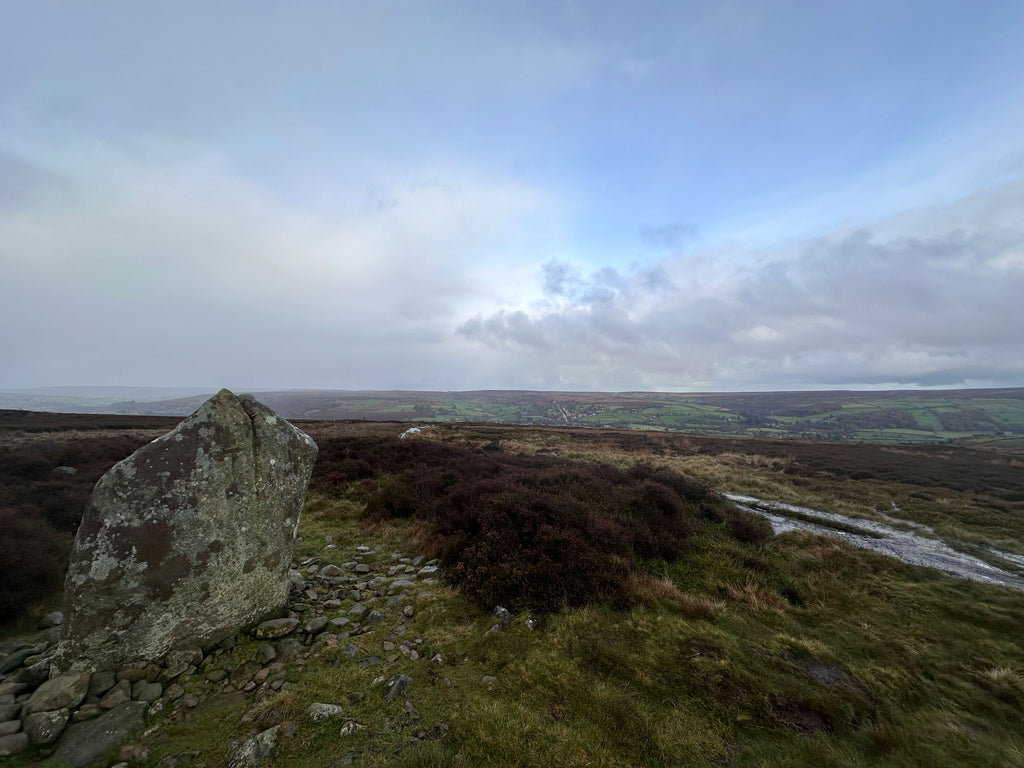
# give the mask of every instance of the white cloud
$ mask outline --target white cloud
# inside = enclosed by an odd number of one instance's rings
[[[529,233],[544,230],[545,212],[556,206],[544,192],[512,181],[481,178],[469,172],[441,168],[411,174],[385,191],[389,204],[370,211],[354,207],[316,215],[289,207],[267,191],[239,177],[217,156],[159,155],[95,147],[64,162],[62,193],[45,199],[23,199],[0,205],[0,264],[6,277],[0,320],[4,328],[4,384],[19,385],[60,381],[216,382],[223,375],[297,385],[311,378],[348,386],[375,386],[430,353],[446,357],[456,346],[440,348],[459,318],[489,303],[495,279],[509,268],[491,269],[515,246],[529,251]],[[450,388],[459,378],[457,369],[442,377]]]
[[[624,275],[604,272],[578,278],[573,293],[562,292],[560,302],[537,309],[508,309],[475,317],[462,325],[461,334],[493,349],[503,350],[514,364],[527,369],[554,368],[563,380],[585,382],[612,381],[631,368],[636,386],[675,388],[740,388],[802,385],[866,385],[881,381],[954,385],[976,380],[1019,384],[1024,356],[1024,278],[1016,256],[1024,245],[1024,184],[1019,183],[901,219],[915,222],[923,237],[889,222],[758,252],[707,253],[668,259]],[[559,264],[559,274],[578,274],[572,264]]]

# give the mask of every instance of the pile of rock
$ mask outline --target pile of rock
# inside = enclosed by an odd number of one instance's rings
[[[213,694],[234,694],[259,702],[289,687],[288,675],[303,667],[311,654],[330,651],[340,664],[380,665],[383,672],[394,662],[419,659],[423,638],[406,638],[407,624],[423,601],[429,600],[441,574],[438,561],[394,553],[382,556],[363,544],[347,552],[351,559],[336,565],[314,557],[295,564],[290,572],[290,591],[287,615],[261,623],[210,648],[183,646],[146,665],[49,676],[61,627],[55,625],[37,636],[0,645],[0,756],[13,755],[35,745],[38,754],[72,767],[86,766],[145,725],[167,717],[182,717]],[[386,701],[398,700],[413,682],[409,675],[384,675],[376,680]],[[343,723],[350,733],[362,727],[353,716]],[[366,692],[351,692],[350,701],[360,701]],[[46,620],[59,624],[59,613]]]

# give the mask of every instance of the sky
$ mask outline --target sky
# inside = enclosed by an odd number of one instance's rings
[[[11,0],[0,4],[0,389],[71,385],[454,390],[485,389],[719,391],[1024,386],[1024,2],[716,0],[715,1],[479,0],[185,0],[146,4],[134,0]]]

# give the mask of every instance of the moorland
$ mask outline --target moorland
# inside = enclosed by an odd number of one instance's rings
[[[800,439],[908,443],[1024,439],[1024,389],[996,389],[723,393],[584,392],[486,391],[444,392],[294,390],[258,392],[259,398],[284,417],[291,419],[391,421],[410,420],[427,423],[483,422],[540,426],[569,426],[650,431],[669,431],[726,436],[781,437]],[[115,392],[86,388],[18,393],[0,392],[0,408],[80,412],[187,416],[213,393],[149,400],[144,389],[137,399],[114,399]]]
[[[810,441],[566,426],[442,422],[400,439],[413,422],[298,421],[321,448],[301,524],[297,556],[305,569],[350,560],[357,546],[436,557],[444,564],[446,583],[417,595],[408,633],[421,641],[419,658],[401,654],[381,668],[357,663],[382,645],[372,631],[355,637],[355,657],[326,649],[289,673],[288,686],[261,709],[263,720],[296,723],[267,765],[468,766],[488,765],[903,766],[1024,766],[1024,592],[955,578],[802,531],[773,535],[762,519],[732,508],[719,494],[727,491],[837,512],[856,519],[900,521],[966,550],[993,548],[1024,557],[1024,445],[1011,437],[930,445]],[[1,413],[0,418],[0,561],[5,634],[29,631],[37,617],[57,606],[66,552],[92,484],[110,465],[174,425],[176,417]],[[148,740],[145,765],[190,752],[193,765],[220,765],[245,708],[230,705],[165,720]],[[372,690],[374,678],[398,671],[414,677],[412,713],[351,692]],[[303,713],[315,701],[341,701],[365,728],[342,737],[336,724],[311,722]],[[497,632],[492,610],[500,603],[514,618]],[[253,642],[231,650],[240,663],[257,652]]]

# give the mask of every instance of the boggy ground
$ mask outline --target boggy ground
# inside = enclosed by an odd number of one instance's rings
[[[151,721],[141,765],[223,765],[230,744],[280,724],[267,766],[452,765],[1024,766],[1020,720],[1024,705],[1024,596],[1005,589],[963,582],[810,534],[790,533],[757,544],[718,534],[693,536],[678,560],[639,558],[628,580],[630,604],[598,602],[531,619],[526,607],[503,622],[444,583],[408,593],[411,617],[381,596],[382,624],[333,647],[305,645],[305,664],[286,670],[279,691],[258,705],[220,697],[181,716]],[[1021,502],[960,482],[959,460],[914,453],[894,454],[921,465],[901,478],[854,477],[838,452],[812,467],[810,449],[789,452],[773,442],[679,443],[614,432],[440,425],[410,438],[497,454],[560,456],[628,468],[639,460],[700,476],[716,488],[865,516],[901,515],[1020,552]],[[378,553],[385,575],[393,552],[418,557],[432,546],[423,518],[365,514],[366,503],[388,473],[372,467],[360,483],[313,489],[302,522],[299,550],[304,580],[315,581],[308,568],[352,562],[357,542]],[[351,435],[397,439],[404,425],[302,424],[321,444]],[[397,673],[414,679],[401,698],[385,703],[380,687]],[[260,645],[249,639],[218,657],[221,666],[244,662]],[[317,721],[308,710],[316,701],[340,706],[337,716]],[[1020,489],[1008,471],[994,487],[1004,496]],[[1010,460],[1001,454],[989,456],[996,471]],[[418,657],[396,650],[406,638]],[[871,459],[884,467],[882,448]]]

